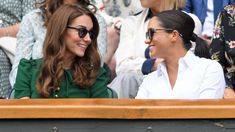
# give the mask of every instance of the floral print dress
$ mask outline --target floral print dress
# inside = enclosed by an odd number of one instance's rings
[[[210,47],[210,51],[211,57],[213,60],[217,60],[222,66],[224,70],[227,86],[232,87],[235,91],[235,4],[230,4],[232,5],[225,6],[223,10],[221,11],[217,20],[216,23],[214,30],[212,43],[211,43]]]

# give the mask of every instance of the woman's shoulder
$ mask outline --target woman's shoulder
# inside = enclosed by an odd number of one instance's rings
[[[184,60],[189,67],[193,70],[200,71],[203,73],[205,73],[203,72],[209,69],[207,68],[219,70],[223,68],[221,66],[217,61],[201,57],[196,56],[195,54],[190,51],[189,51],[184,58]]]
[[[215,60],[208,59],[204,58],[201,58],[197,57],[199,58],[197,62],[196,62],[199,68],[200,67],[204,67],[205,70],[212,69],[217,71],[221,70],[222,72],[222,66]]]
[[[25,18],[29,18],[34,17],[38,16],[36,17],[40,16],[41,18],[42,14],[42,10],[38,8],[33,10],[32,10],[27,13],[24,17]]]
[[[38,23],[44,20],[43,19],[43,18],[41,9],[35,9],[29,12],[24,16],[23,15],[22,22],[23,23]]]

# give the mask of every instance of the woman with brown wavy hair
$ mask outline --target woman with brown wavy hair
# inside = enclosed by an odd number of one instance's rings
[[[106,78],[105,71],[100,65],[100,59],[97,47],[97,38],[99,31],[98,21],[91,11],[83,7],[75,5],[63,5],[53,14],[47,24],[47,31],[43,47],[43,59],[29,60],[23,58],[20,62],[16,82],[14,86],[15,90],[15,98],[39,98],[43,97],[56,98],[104,98],[108,97],[107,86],[108,78]]]
[[[95,6],[93,6],[90,2],[90,0],[43,0],[42,4],[41,2],[36,5],[40,8],[39,9],[34,10],[29,13],[23,17],[23,18],[19,32],[17,36],[17,41],[16,54],[14,60],[14,61],[10,75],[10,81],[12,86],[14,85],[16,76],[17,74],[17,70],[19,62],[22,58],[30,59],[31,58],[35,59],[42,58],[43,56],[42,52],[42,48],[45,37],[45,36],[49,21],[54,12],[61,6],[65,4],[74,4],[83,6],[89,8],[94,11],[96,17],[98,21],[100,28],[100,30],[98,38],[98,45],[99,51],[101,58],[101,66],[103,63],[103,59],[104,55],[106,52],[107,43],[106,36],[107,36],[106,29],[106,24],[104,19],[100,16],[98,12],[95,12]]]

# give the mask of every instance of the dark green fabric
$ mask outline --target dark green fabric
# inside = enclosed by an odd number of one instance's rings
[[[73,75],[71,70],[66,70],[65,69],[64,74],[60,88],[60,91],[56,93],[57,92],[51,92],[51,94],[49,98],[56,98],[56,94],[60,98],[108,98],[107,85],[107,83],[109,79],[106,75],[106,70],[103,68],[101,68],[97,77],[97,79],[95,83],[89,88],[82,88],[76,85],[72,82],[73,78]],[[29,96],[27,97],[34,98],[41,98],[41,97],[37,92],[36,88],[36,84],[39,74],[41,70],[42,63],[42,59],[32,60],[21,59],[18,69],[16,80],[16,82],[14,86],[15,90],[14,98],[19,98]]]

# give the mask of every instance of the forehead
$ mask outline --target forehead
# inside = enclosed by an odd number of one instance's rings
[[[74,4],[78,3],[78,0],[63,0],[64,4]]]
[[[91,18],[89,17],[91,16],[86,15],[82,15],[78,17],[77,17],[72,21],[70,25],[76,26],[81,25],[87,27],[87,29],[89,29],[93,28],[93,23]]]
[[[148,27],[149,28],[157,28],[161,27],[161,23],[157,17],[152,17],[149,22]]]

